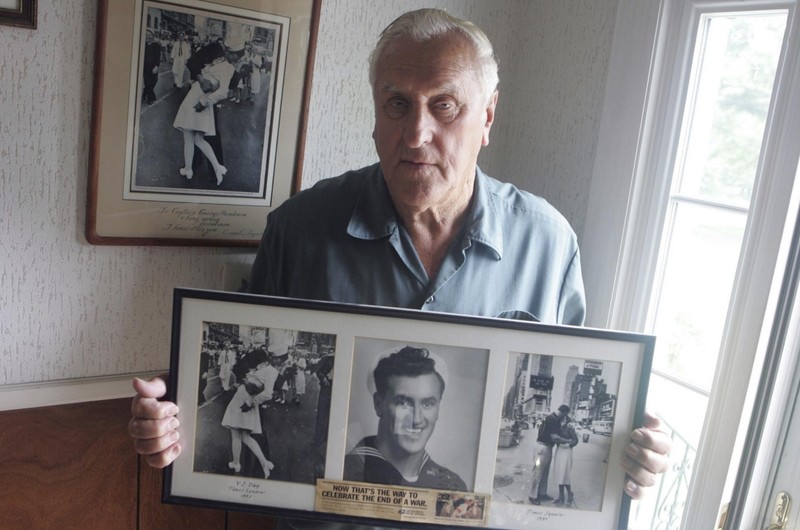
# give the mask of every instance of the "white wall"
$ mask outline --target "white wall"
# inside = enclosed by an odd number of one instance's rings
[[[0,386],[158,370],[168,367],[172,288],[180,286],[222,289],[223,265],[252,260],[252,251],[231,249],[95,246],[86,243],[84,232],[96,6],[95,0],[78,0],[67,2],[39,2],[39,27],[36,31],[0,26],[0,212],[0,261]],[[471,19],[484,28],[495,43],[501,63],[501,101],[491,144],[480,161],[488,173],[545,196],[566,214],[580,234],[585,214],[610,42],[617,0],[591,2],[536,0],[410,1],[324,0],[305,157],[305,184],[375,161],[371,142],[372,112],[365,71],[368,48],[380,29],[408,7],[439,6]]]

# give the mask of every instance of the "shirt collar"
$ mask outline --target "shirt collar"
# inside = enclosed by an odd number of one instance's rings
[[[417,471],[416,477],[407,477],[400,472],[389,459],[378,450],[376,444],[377,440],[377,436],[370,436],[363,439],[354,449],[351,453],[361,456],[370,456],[381,459],[388,463],[408,482],[413,483],[417,482],[425,466],[428,462],[430,458],[428,453],[425,451],[419,467]]]
[[[375,164],[368,169],[367,178],[364,179],[363,184],[347,229],[348,235],[361,239],[370,240],[383,238],[389,236],[397,230],[398,224],[393,205],[379,165]]]
[[[498,260],[502,259],[503,251],[503,229],[501,220],[498,210],[497,198],[490,188],[492,181],[481,169],[477,167],[473,200],[466,226],[466,239],[482,244],[491,249],[495,254]]]
[[[369,170],[349,222],[347,230],[348,234],[359,239],[372,240],[388,237],[398,229],[398,222],[392,202],[379,165],[375,164]],[[473,200],[465,225],[465,247],[472,242],[479,243],[491,249],[498,260],[502,258],[503,250],[503,229],[498,211],[497,198],[490,191],[491,179],[477,167]]]

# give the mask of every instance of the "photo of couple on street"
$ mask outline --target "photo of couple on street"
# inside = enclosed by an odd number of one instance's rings
[[[621,363],[569,357],[520,353],[510,353],[507,367],[503,408],[494,479],[493,500],[550,508],[562,508],[598,511],[602,509],[621,368]]]

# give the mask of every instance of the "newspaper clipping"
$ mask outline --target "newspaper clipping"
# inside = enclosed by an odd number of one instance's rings
[[[317,480],[315,511],[362,517],[371,517],[397,521],[480,527],[486,526],[490,495],[459,492],[449,492],[416,488],[405,488],[356,482],[324,480]]]

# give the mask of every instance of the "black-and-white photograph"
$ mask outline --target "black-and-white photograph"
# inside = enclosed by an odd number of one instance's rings
[[[396,496],[377,493],[381,484],[426,506],[412,523],[478,526],[514,530],[544,525],[553,530],[581,528],[626,528],[631,500],[622,493],[625,473],[621,466],[628,432],[641,423],[654,342],[653,336],[514,321],[238,293],[177,288],[174,294],[173,329],[168,400],[176,402],[184,457],[164,469],[164,502],[264,512],[352,523],[359,518],[374,517],[394,521],[409,514],[395,512]],[[353,483],[364,483],[347,494]]]
[[[489,354],[488,350],[365,338],[355,338],[347,432],[348,445],[344,465],[344,480],[454,491],[473,491]]]
[[[494,501],[557,508],[600,511],[602,507],[622,363],[548,355],[511,353],[507,366],[501,428],[499,433],[493,496]]]
[[[279,108],[276,104],[276,92],[281,85],[279,68],[281,33],[288,30],[288,19],[261,14],[255,18],[146,0],[143,5],[139,36],[139,53],[132,158],[125,193],[127,199],[179,202],[203,200],[217,204],[240,204],[244,198],[270,205]]]
[[[201,346],[194,460],[194,471],[311,484],[324,475],[336,339],[336,335],[217,322],[204,322]]]

